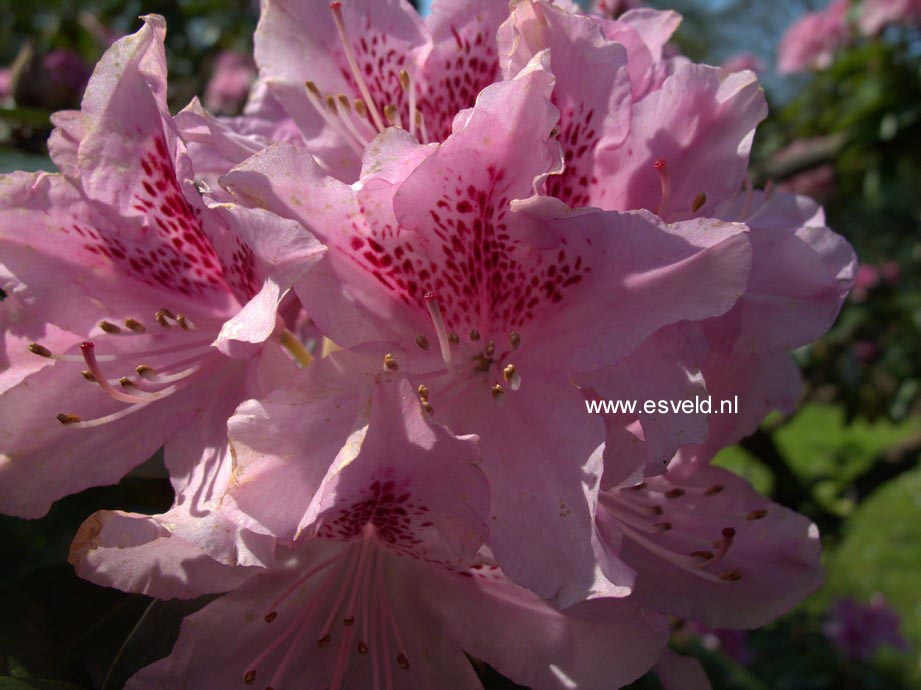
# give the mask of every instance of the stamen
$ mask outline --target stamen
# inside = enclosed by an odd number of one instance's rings
[[[398,364],[396,360],[391,353],[387,353],[384,358],[384,368],[387,370],[395,371],[399,369]]]
[[[450,347],[450,343],[438,300],[437,295],[433,292],[429,292],[424,295],[424,300],[432,319],[440,347],[443,360],[446,366],[449,370],[453,371],[453,358]]]
[[[429,390],[423,383],[418,386],[418,395],[420,399],[424,401],[428,400]]]
[[[500,384],[495,384],[491,389],[492,395],[495,400],[500,400],[504,396],[505,392],[504,387]]]
[[[673,488],[664,493],[664,496],[668,499],[674,499],[679,498],[685,495],[685,490],[681,488]]]
[[[327,107],[322,101],[322,97],[314,82],[307,80],[305,84],[306,93],[308,100],[316,111],[325,120],[327,124],[341,135],[352,151],[359,155],[363,154],[361,142],[356,142],[350,135],[348,131],[344,131],[338,124],[342,121],[337,116],[331,115]]]
[[[126,394],[116,389],[110,384],[100,368],[95,355],[93,342],[85,341],[80,346],[85,361],[90,371],[95,378],[100,387],[113,398],[122,402],[131,403],[142,402],[146,399],[135,395]]]
[[[521,339],[518,333],[513,331],[509,334],[508,338],[511,345],[514,349],[518,349],[521,344]]]
[[[338,94],[338,101],[339,105],[338,112],[341,120],[349,132],[362,146],[366,146],[370,139],[370,137],[359,132],[352,115],[352,107],[348,97],[344,94]],[[373,136],[374,131],[367,119],[358,120],[367,128],[371,129],[372,135]]]
[[[714,484],[706,489],[704,493],[705,496],[712,496],[718,494],[724,490],[724,486],[721,484]]]
[[[424,144],[429,142],[429,138],[426,125],[424,116],[421,111],[416,111],[416,123],[418,127],[420,132],[420,136],[419,141]]]
[[[135,319],[131,318],[124,319],[124,325],[130,330],[136,333],[143,333],[146,331],[146,327],[142,323]]]
[[[94,383],[96,382],[96,380],[92,373],[88,370],[82,370],[81,373],[84,378],[88,381]]]
[[[122,409],[118,412],[91,420],[82,421],[75,415],[64,415],[68,417],[77,417],[77,422],[66,422],[67,425],[79,429],[86,429],[93,428],[117,421],[134,413],[144,408],[154,400],[148,399],[143,402],[138,403]],[[61,415],[58,415],[58,419],[61,420]]]
[[[382,131],[385,127],[359,67],[353,47],[348,37],[341,9],[341,2],[332,2],[329,6],[340,37],[348,64],[361,94],[368,107],[372,118],[379,131]]]
[[[176,319],[177,323],[184,330],[189,331],[195,329],[194,323],[182,314],[179,314]]]
[[[143,378],[150,381],[154,380],[157,375],[157,371],[153,368],[147,365],[138,365],[135,369],[136,373]]]
[[[750,521],[763,519],[767,514],[769,512],[765,509],[759,509],[749,512],[746,516],[746,520]]]
[[[101,329],[105,332],[114,335],[119,334],[123,331],[120,327],[108,321],[103,320],[98,324]]]
[[[289,329],[283,329],[280,335],[280,341],[283,347],[288,351],[301,367],[306,367],[312,363],[313,357],[300,340]]]
[[[401,70],[399,77],[401,86],[404,92],[408,93],[409,133],[414,136],[417,122],[416,113],[416,94],[414,82],[406,70]]]
[[[661,191],[660,203],[655,213],[661,217],[666,212],[670,198],[670,181],[667,169],[667,164],[664,158],[660,157],[656,159],[653,165],[658,174],[660,179]]]
[[[426,336],[422,335],[418,335],[416,339],[416,344],[423,350],[428,350],[429,346],[429,342]],[[50,357],[50,352],[49,355]]]
[[[78,416],[73,414],[61,413],[57,415],[58,421],[65,425],[69,425],[81,422],[83,420]]]
[[[161,310],[155,314],[155,319],[161,327],[166,328],[171,328],[171,324],[169,322],[165,313]]]
[[[478,330],[474,328],[470,330],[469,337],[472,342],[476,342],[480,340],[480,334]]]

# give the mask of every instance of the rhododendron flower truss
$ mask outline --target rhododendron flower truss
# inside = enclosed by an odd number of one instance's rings
[[[191,181],[193,173],[166,108],[162,18],[149,16],[140,32],[119,41],[106,53],[88,85],[82,111],[58,114],[50,150],[64,175],[9,175],[0,180],[0,241],[5,291],[15,295],[19,318],[5,332],[10,368],[0,402],[3,419],[17,419],[0,436],[0,510],[26,516],[40,516],[57,497],[91,486],[114,481],[172,439],[165,455],[178,492],[191,504],[212,492],[222,465],[221,440],[227,419],[238,402],[262,390],[259,383],[290,363],[279,349],[275,307],[285,290],[322,254],[322,247],[297,224],[260,211],[232,207],[206,208]],[[293,263],[270,267],[256,255],[285,245]],[[191,466],[208,450],[207,471]]]
[[[497,78],[500,69],[495,31],[508,14],[507,2],[489,0],[438,0],[424,22],[406,0],[347,0],[343,2],[272,0],[263,3],[262,13],[255,37],[255,52],[261,79],[300,128],[310,150],[330,173],[350,182],[357,177],[364,147],[380,131],[391,125],[401,126],[424,142],[443,140],[450,132],[452,120],[458,112],[471,106],[478,93]]]
[[[599,536],[609,557],[608,566],[619,573],[629,569],[635,572],[632,598],[656,611],[722,628],[752,628],[765,624],[813,591],[821,584],[820,549],[817,527],[802,516],[769,501],[731,472],[713,467],[696,467],[677,458],[666,473],[635,485],[600,493],[596,522]]]
[[[616,214],[587,209],[576,213],[546,196],[515,204],[514,199],[532,196],[534,184],[559,168],[560,148],[551,135],[558,115],[550,100],[553,81],[542,52],[515,79],[488,86],[443,145],[421,145],[399,129],[386,130],[368,149],[360,182],[350,187],[322,174],[312,159],[300,149],[279,145],[258,154],[221,180],[237,198],[304,223],[330,247],[325,259],[295,287],[306,309],[324,333],[342,347],[375,342],[420,388],[420,396],[437,418],[458,433],[478,433],[484,448],[484,465],[495,496],[490,544],[507,575],[540,593],[567,602],[610,590],[598,575],[590,543],[593,494],[598,480],[604,425],[599,418],[585,414],[584,398],[567,377],[623,359],[650,334],[667,324],[719,315],[734,304],[748,279],[749,249],[743,226],[708,220],[666,226],[648,214]]]
[[[322,462],[316,451],[291,457],[292,443],[281,434],[267,435],[266,428],[283,428],[287,420],[274,415],[287,406],[276,393],[275,402],[249,403],[230,425],[238,449],[240,486],[268,497],[277,493],[279,472],[302,473],[304,498],[314,494],[309,507],[290,494],[276,497],[276,505],[261,504],[280,535],[300,532],[291,549],[279,548],[277,564],[250,578],[243,586],[187,619],[171,656],[144,670],[127,684],[129,688],[194,687],[204,690],[248,684],[274,688],[385,688],[481,687],[463,652],[485,659],[513,679],[536,688],[610,688],[629,682],[653,664],[665,640],[666,630],[657,616],[644,614],[636,605],[613,600],[587,602],[562,614],[531,593],[510,583],[480,546],[487,533],[489,490],[478,464],[480,455],[474,438],[457,438],[429,418],[406,380],[387,372],[365,377],[323,361],[321,374],[311,373],[313,387],[327,392],[331,411],[337,396],[357,387],[364,400],[359,418],[348,420],[353,430],[331,464]],[[305,450],[312,430],[288,429]],[[321,399],[301,410],[319,414]]]

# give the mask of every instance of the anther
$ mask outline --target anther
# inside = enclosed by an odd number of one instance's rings
[[[659,206],[656,210],[656,215],[661,217],[667,210],[670,197],[670,180],[668,175],[667,164],[664,158],[660,157],[656,159],[653,165],[660,178],[661,192],[660,202]]]
[[[422,400],[421,403],[422,408],[429,414],[433,414],[433,406],[426,400]]]
[[[668,531],[672,529],[672,524],[666,521],[666,522],[655,523],[653,526],[656,530],[660,532],[664,532]]]
[[[124,320],[124,325],[130,330],[136,333],[144,333],[146,330],[145,326],[140,322],[132,318],[128,318]]]
[[[249,685],[253,685],[255,681],[256,675],[256,670],[250,670],[245,673],[244,678],[244,682]]]
[[[101,329],[105,332],[109,334],[119,334],[123,331],[120,327],[108,321],[103,320],[98,324]]]
[[[400,668],[404,670],[408,670],[410,666],[408,659],[404,653],[400,652],[397,657],[397,662]]]
[[[324,647],[328,645],[331,639],[329,634],[327,634],[322,637],[318,639],[317,643],[318,647]]]
[[[194,329],[194,324],[182,314],[179,314],[176,318],[178,325],[184,330],[188,331]]]
[[[410,134],[414,136],[418,123],[418,119],[416,116],[416,94],[413,82],[409,74],[406,70],[401,70],[399,77],[401,87],[408,96],[409,130]]]
[[[96,379],[94,375],[88,370],[83,370],[82,369],[81,374],[87,381],[95,383]]]
[[[390,104],[384,107],[384,115],[388,124],[402,129],[402,124],[397,107],[392,104]]]
[[[356,113],[362,118],[368,118],[368,111],[364,101],[360,99],[356,99],[354,102],[354,108]]]
[[[388,370],[395,371],[399,369],[398,364],[396,360],[391,353],[389,353],[384,356],[384,368]]]
[[[726,581],[737,581],[741,579],[742,575],[741,571],[735,570],[730,570],[724,572],[719,576],[721,580]]]
[[[161,327],[166,328],[171,328],[171,324],[169,322],[165,313],[161,310],[155,314],[155,319]]]
[[[673,499],[681,497],[685,495],[685,490],[680,488],[675,488],[668,491],[664,494],[667,499]]]
[[[704,493],[705,496],[712,496],[718,494],[724,490],[724,486],[720,484],[715,484],[706,489]]]
[[[449,342],[453,345],[457,345],[460,343],[460,339],[458,335],[454,332],[450,332],[449,334],[448,332],[448,338]]]
[[[265,623],[270,624],[276,619],[278,615],[277,611],[271,611],[264,616]]]
[[[660,506],[651,506],[650,509],[650,514],[654,516],[660,516],[664,513],[664,509]]]
[[[494,354],[495,350],[495,345],[494,341],[489,341],[484,349],[483,354],[488,358],[492,358]]]
[[[68,425],[81,422],[83,418],[73,414],[61,413],[56,416],[59,422],[65,425]]]
[[[52,356],[52,352],[47,348],[37,343],[31,343],[28,347],[29,351],[34,354],[42,357],[49,358]]]
[[[327,95],[325,98],[326,105],[331,113],[337,115],[338,113],[337,103],[337,99],[331,95]]]
[[[516,332],[512,331],[514,332],[509,333],[508,339],[511,345],[514,349],[518,349],[520,347],[521,341],[520,335]]]
[[[368,652],[368,646],[364,641],[360,641],[357,646],[357,650],[360,655],[366,655]]]
[[[420,384],[417,390],[419,398],[424,401],[428,400],[429,390],[424,384]]]
[[[476,342],[480,340],[480,334],[478,330],[474,328],[470,330],[469,337],[472,342]]]
[[[504,395],[505,391],[504,387],[500,384],[495,384],[491,389],[492,395],[494,399],[499,400]]]
[[[343,624],[346,626],[352,626],[354,623],[355,618],[351,616],[343,619]]]
[[[699,192],[695,197],[692,203],[691,208],[691,212],[695,213],[700,210],[707,201],[707,197],[705,193]]]
[[[158,311],[168,318],[175,320],[176,316],[170,309],[166,308],[162,308]]]
[[[136,385],[128,376],[123,376],[118,379],[119,384],[123,387],[127,388],[136,387]]]
[[[426,336],[422,335],[418,335],[416,339],[416,344],[423,350],[429,350],[429,342]],[[50,357],[50,352],[49,355]]]
[[[155,377],[157,373],[155,369],[147,365],[140,364],[135,369],[136,373],[143,378],[149,380]]]
[[[516,368],[515,365],[510,363],[503,370],[503,377],[513,390],[518,390],[521,384],[521,377]]]
[[[350,99],[344,94],[338,94],[338,100],[339,106],[345,114],[350,114],[352,109]]]
[[[305,83],[305,87],[309,94],[313,96],[317,99],[321,99],[322,95],[317,87],[313,81],[307,80]]]
[[[765,509],[757,509],[750,512],[746,515],[746,520],[750,521],[763,519],[767,514],[768,511]]]

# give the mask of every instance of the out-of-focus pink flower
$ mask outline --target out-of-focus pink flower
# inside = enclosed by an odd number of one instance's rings
[[[899,283],[901,278],[901,272],[899,264],[897,261],[887,261],[880,266],[880,271],[883,278],[889,285],[895,285]]]
[[[728,57],[721,65],[722,69],[728,72],[735,72],[747,70],[757,73],[761,73],[765,70],[766,66],[763,60],[754,54],[749,52],[739,52]]]
[[[868,362],[874,359],[879,354],[879,349],[877,345],[871,341],[862,340],[854,344],[854,355],[860,362]]]
[[[890,24],[916,25],[921,24],[921,0],[865,0],[862,5],[858,21],[861,32],[867,35],[874,35]]]
[[[835,181],[836,177],[834,166],[830,164],[825,164],[796,174],[786,179],[778,188],[790,193],[808,196],[821,200],[831,195],[836,188]]]
[[[42,58],[42,66],[54,84],[77,91],[81,90],[89,78],[91,71],[83,59],[72,51],[64,49],[58,49],[50,52]]]
[[[861,302],[865,300],[868,292],[879,284],[880,280],[880,271],[876,266],[861,263],[858,268],[855,277],[855,283],[851,295],[853,300],[857,302]]]
[[[825,69],[831,64],[836,50],[850,41],[853,35],[847,17],[849,4],[849,0],[836,0],[821,11],[807,14],[790,27],[782,38],[778,50],[778,69],[783,75],[814,69]]]
[[[256,69],[252,58],[249,54],[233,51],[223,51],[217,57],[213,74],[206,86],[204,97],[204,104],[211,111],[222,114],[235,114],[239,112],[246,100],[252,83],[256,75]]]
[[[825,635],[848,657],[868,662],[882,646],[889,646],[901,651],[909,651],[910,647],[900,630],[901,619],[898,613],[888,606],[882,594],[876,593],[867,604],[850,598],[841,599],[834,605],[824,626]]]
[[[616,19],[629,10],[644,6],[645,3],[640,0],[598,0],[592,9],[593,12],[609,18]]]

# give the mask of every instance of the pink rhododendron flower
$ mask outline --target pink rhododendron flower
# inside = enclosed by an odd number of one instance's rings
[[[881,594],[875,594],[867,604],[848,598],[842,599],[834,604],[824,627],[825,634],[840,650],[845,656],[866,662],[870,661],[879,649],[886,646],[905,652],[910,651],[910,646],[900,630],[901,621],[898,613],[891,608]]]
[[[914,26],[921,24],[921,0],[864,0],[861,4],[858,22],[861,32],[867,35],[875,35],[888,25],[895,24]]]
[[[248,54],[232,51],[223,51],[216,57],[214,71],[205,88],[204,101],[206,107],[216,113],[235,114],[239,111],[246,101],[251,84],[256,75],[255,66],[252,59]]]
[[[16,174],[2,178],[0,203],[3,289],[15,299],[15,309],[5,309],[4,336],[7,361],[0,404],[4,418],[18,420],[0,436],[0,507],[4,512],[33,517],[43,514],[54,499],[86,487],[115,481],[166,443],[166,460],[183,510],[203,511],[229,469],[224,427],[237,402],[261,390],[266,377],[283,376],[292,365],[280,348],[275,307],[288,285],[320,256],[322,247],[297,225],[262,212],[230,207],[207,209],[191,180],[193,172],[165,104],[164,20],[151,16],[139,32],[118,42],[106,53],[88,87],[82,111],[57,113],[50,148],[63,175]],[[287,243],[300,263],[269,268],[253,250],[271,252]]]
[[[740,52],[732,55],[722,62],[721,68],[729,72],[750,71],[756,73],[762,73],[766,68],[764,61],[756,55],[750,52]]]
[[[237,471],[239,487],[274,498],[259,504],[283,535],[297,532],[292,550],[280,548],[278,563],[186,620],[172,655],[142,671],[126,686],[133,689],[170,687],[181,683],[204,690],[259,683],[274,688],[289,687],[294,677],[302,687],[481,687],[463,652],[486,660],[515,681],[537,688],[611,688],[630,682],[652,665],[665,641],[666,627],[631,604],[610,600],[583,603],[562,614],[531,593],[510,583],[480,546],[486,534],[489,498],[474,439],[455,437],[428,418],[408,382],[386,373],[369,377],[360,414],[314,445],[312,429],[292,429],[287,435],[267,433],[290,408],[290,395],[309,396],[332,412],[337,396],[354,388],[354,370],[336,373],[336,363],[320,362],[321,389],[297,386],[266,401],[247,403],[230,425],[241,463]],[[300,477],[285,496],[275,495],[277,472]],[[330,464],[315,455],[328,439],[333,447],[345,442]]]
[[[369,147],[359,183],[350,187],[324,175],[302,149],[280,145],[258,154],[222,180],[238,198],[307,224],[330,248],[325,260],[297,286],[298,296],[321,330],[342,347],[377,342],[425,393],[436,418],[460,433],[478,433],[484,450],[484,468],[497,499],[493,505],[490,545],[506,573],[516,581],[567,603],[611,586],[598,578],[591,543],[591,517],[605,431],[600,420],[584,412],[584,395],[566,378],[621,360],[652,333],[667,324],[716,316],[732,307],[747,281],[749,252],[742,226],[711,220],[664,225],[648,214],[619,214],[588,209],[575,213],[547,196],[513,204],[512,199],[530,197],[535,183],[559,168],[560,149],[549,136],[558,116],[549,99],[554,83],[541,53],[514,79],[485,88],[473,109],[456,119],[454,131],[442,145],[421,145],[399,130],[388,130]],[[552,562],[535,554],[556,553]]]
[[[778,47],[777,69],[783,74],[788,74],[810,70],[827,68],[831,63],[837,49],[849,43],[852,38],[852,31],[848,20],[849,0],[834,0],[823,10],[806,14],[788,29]]]

